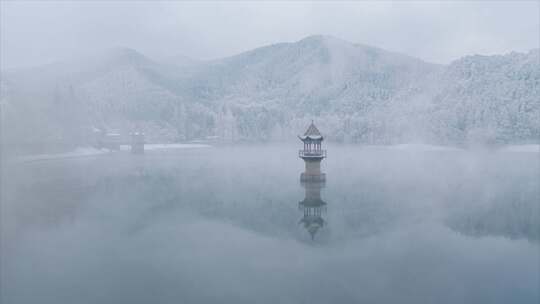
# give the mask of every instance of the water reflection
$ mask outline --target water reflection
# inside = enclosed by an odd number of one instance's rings
[[[450,215],[445,221],[447,226],[456,231],[465,235],[474,237],[493,236],[500,236],[512,239],[526,239],[537,243],[540,239],[540,205],[536,201],[526,199],[522,200],[516,199],[515,201],[503,202],[495,202],[479,207],[473,207],[463,208],[450,213]]]
[[[302,181],[301,183],[305,190],[305,199],[299,202],[299,210],[303,211],[303,216],[299,221],[309,233],[311,236],[312,241],[316,234],[326,223],[321,214],[326,213],[326,207],[327,203],[321,199],[321,190],[325,184],[324,180],[315,181]]]
[[[320,132],[312,121],[305,133],[298,138],[303,142],[303,149],[299,151],[299,157],[305,161],[305,172],[301,173],[300,178],[301,183],[305,190],[305,197],[303,201],[299,202],[299,209],[303,211],[303,216],[300,222],[310,234],[313,241],[317,231],[325,225],[325,221],[322,217],[322,213],[326,211],[326,204],[321,198],[320,192],[326,181],[326,174],[321,172],[320,166],[322,161],[326,156],[326,150],[322,150],[322,142],[324,139]]]
[[[2,196],[1,246],[2,264],[0,268],[2,303],[62,303],[257,303],[276,298],[276,289],[281,303],[538,303],[538,242],[525,242],[520,240],[533,238],[537,240],[540,222],[538,180],[537,171],[529,165],[538,158],[512,159],[507,154],[490,160],[475,160],[482,169],[464,174],[457,155],[422,155],[420,162],[397,151],[376,154],[360,149],[332,147],[330,160],[323,169],[333,178],[327,184],[317,176],[316,150],[300,154],[309,157],[306,172],[294,167],[304,163],[291,152],[292,147],[262,148],[249,146],[199,151],[160,152],[150,151],[136,158],[121,152],[93,159],[85,158],[32,163],[12,171]],[[469,236],[505,236],[509,233],[520,239]],[[301,170],[305,179],[297,183]]]

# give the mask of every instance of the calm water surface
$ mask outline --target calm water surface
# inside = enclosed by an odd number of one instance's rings
[[[13,162],[3,165],[1,241],[1,303],[23,303],[539,303],[540,275],[540,174],[540,156],[534,153],[479,151],[417,151],[370,147],[331,146],[322,167],[327,176],[326,184],[300,184],[299,178],[304,162],[297,157],[297,146],[252,146],[150,151],[140,156],[122,152],[90,157],[20,163]]]

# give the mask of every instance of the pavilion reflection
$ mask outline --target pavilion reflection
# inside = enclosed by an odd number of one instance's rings
[[[326,222],[322,216],[326,213],[327,203],[321,199],[321,190],[325,185],[325,181],[319,181],[302,181],[301,183],[305,190],[305,198],[298,203],[298,207],[303,213],[303,215],[299,222],[299,223],[303,225],[310,235],[312,240],[314,240],[315,236],[319,230],[325,226]]]
[[[326,181],[326,174],[321,172],[321,161],[327,156],[326,151],[322,149],[322,142],[324,138],[318,129],[312,121],[305,133],[298,137],[303,143],[303,149],[299,151],[299,157],[305,161],[305,170],[300,176],[301,185],[305,188],[305,197],[303,201],[299,202],[299,209],[303,211],[303,216],[300,221],[311,236],[312,241],[315,235],[325,224],[322,214],[326,212],[326,203],[321,198],[321,190],[324,186]]]

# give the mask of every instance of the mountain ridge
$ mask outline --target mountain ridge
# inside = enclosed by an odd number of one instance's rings
[[[184,65],[169,64],[154,60],[133,49],[125,48],[110,49],[86,58],[52,64],[45,68],[1,73],[2,99],[10,116],[5,123],[16,126],[9,136],[14,140],[36,134],[40,137],[87,138],[86,131],[95,127],[120,130],[125,133],[135,128],[145,129],[157,141],[175,141],[218,135],[223,141],[252,141],[289,139],[311,119],[315,118],[331,140],[370,143],[389,143],[419,140],[432,143],[461,144],[471,141],[496,142],[532,141],[539,134],[540,124],[534,116],[540,112],[537,100],[539,96],[538,49],[527,52],[488,56],[478,55],[465,56],[447,65],[432,64],[410,56],[360,44],[351,43],[331,36],[313,35],[295,42],[276,43],[224,58]],[[76,122],[66,117],[85,117]],[[477,113],[475,117],[466,116],[463,112]]]

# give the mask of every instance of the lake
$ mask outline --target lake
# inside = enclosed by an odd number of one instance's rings
[[[389,147],[330,145],[322,167],[327,179],[325,183],[299,183],[305,164],[298,157],[298,145],[246,145],[240,146],[179,149],[156,149],[139,156],[124,151],[80,157],[5,163],[2,168],[1,303],[393,303],[540,303],[540,154],[531,152],[443,149],[420,146],[399,146]],[[301,204],[319,195],[321,204],[314,206]]]

